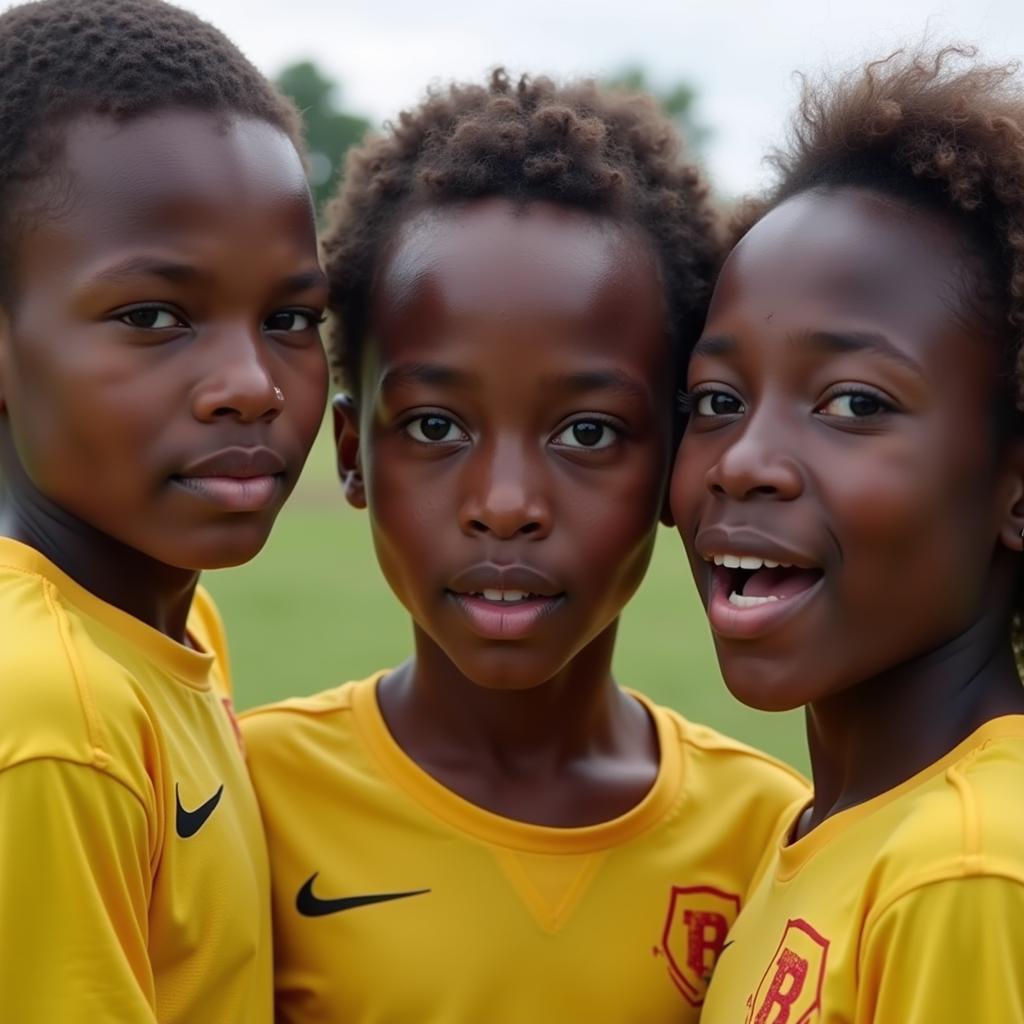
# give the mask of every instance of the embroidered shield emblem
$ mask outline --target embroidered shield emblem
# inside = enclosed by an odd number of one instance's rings
[[[663,931],[661,950],[667,960],[670,976],[683,996],[694,1006],[702,1005],[712,971],[726,941],[727,934],[739,911],[740,899],[738,895],[707,886],[680,887],[675,885],[671,891],[668,911]]]
[[[829,942],[802,919],[789,920],[782,939],[750,1003],[746,1024],[811,1024],[819,1018],[821,998]]]

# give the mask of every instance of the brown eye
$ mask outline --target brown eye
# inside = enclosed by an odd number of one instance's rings
[[[264,322],[264,329],[268,331],[288,333],[305,331],[311,328],[315,323],[314,319],[310,314],[296,310],[282,310],[270,315]]]
[[[129,326],[142,329],[163,329],[184,326],[181,320],[173,313],[163,308],[155,307],[141,307],[127,312],[118,317],[119,320]]]
[[[888,406],[879,398],[868,392],[849,392],[832,397],[820,410],[825,415],[843,418],[864,418],[878,415],[889,410]]]
[[[609,424],[597,419],[582,419],[574,422],[554,437],[551,443],[571,448],[578,449],[600,450],[608,447],[616,441],[618,434]]]
[[[408,423],[405,429],[409,436],[422,443],[441,443],[462,440],[466,439],[465,435],[459,430],[451,419],[435,414],[429,414],[418,418]]]
[[[743,403],[736,397],[726,392],[716,391],[699,394],[695,407],[696,414],[700,416],[721,416],[741,414],[744,410]]]

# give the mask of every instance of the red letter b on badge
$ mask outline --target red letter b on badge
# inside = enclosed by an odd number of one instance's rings
[[[790,1018],[790,1011],[800,996],[806,981],[809,963],[790,950],[785,948],[778,959],[776,972],[755,1020],[755,1024],[787,1024]],[[778,1015],[772,1016],[773,1008],[778,1008]]]

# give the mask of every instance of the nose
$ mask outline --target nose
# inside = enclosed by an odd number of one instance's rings
[[[502,540],[524,537],[541,540],[550,533],[552,522],[551,506],[545,495],[545,478],[543,468],[524,451],[511,444],[490,447],[483,444],[467,463],[464,496],[459,510],[460,526],[464,533],[471,536],[489,535]]]
[[[706,485],[713,494],[740,500],[750,500],[757,497],[778,500],[792,500],[802,494],[804,482],[800,466],[785,443],[785,436],[778,423],[771,423],[755,415],[747,419],[742,433],[721,452],[717,460],[708,471],[705,478]]]
[[[193,413],[199,421],[210,422],[225,418],[234,418],[242,422],[271,421],[280,414],[284,401],[284,394],[273,378],[266,348],[267,342],[259,333],[240,328],[228,332],[224,331],[216,341],[211,337],[204,354],[207,371],[193,390]]]

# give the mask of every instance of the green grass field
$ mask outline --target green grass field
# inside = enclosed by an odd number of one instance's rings
[[[204,581],[217,598],[227,623],[232,652],[237,705],[242,708],[292,695],[310,693],[400,662],[410,653],[411,631],[407,616],[391,594],[377,568],[365,515],[347,508],[333,474],[332,451],[324,437],[311,456],[306,473],[262,554],[248,566],[206,574]],[[729,695],[721,681],[703,615],[676,532],[662,528],[648,578],[622,617],[615,669],[620,682],[640,690],[687,715],[766,750],[806,770],[801,714],[769,715],[745,709]]]

